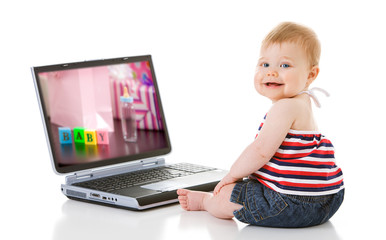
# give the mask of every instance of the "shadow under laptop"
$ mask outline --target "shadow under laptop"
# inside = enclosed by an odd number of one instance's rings
[[[53,235],[53,239],[91,239],[95,240],[102,239],[115,239],[127,236],[128,239],[160,239],[165,229],[165,225],[170,224],[170,219],[180,214],[180,209],[173,204],[144,211],[132,211],[103,206],[70,200],[66,200],[62,206],[62,216],[56,223]]]

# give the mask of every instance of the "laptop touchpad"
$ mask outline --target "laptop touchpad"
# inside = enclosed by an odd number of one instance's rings
[[[147,189],[164,192],[167,191],[169,191],[176,190],[176,189],[188,187],[189,186],[183,183],[178,183],[178,181],[174,180],[167,180],[165,181],[159,182],[142,186],[140,187]]]

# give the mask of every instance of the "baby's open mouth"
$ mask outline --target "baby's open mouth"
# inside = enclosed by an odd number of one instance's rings
[[[268,82],[263,84],[267,85],[265,86],[271,87],[284,85],[284,84],[273,82]]]

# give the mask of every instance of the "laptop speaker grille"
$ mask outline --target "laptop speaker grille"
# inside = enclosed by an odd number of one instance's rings
[[[67,189],[66,192],[67,195],[76,197],[85,198],[86,198],[86,193],[75,191]]]

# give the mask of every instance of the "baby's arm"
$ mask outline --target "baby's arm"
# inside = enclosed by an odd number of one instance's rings
[[[216,187],[214,191],[215,196],[219,192],[222,187],[245,177],[255,172],[265,165],[273,156],[283,141],[296,118],[299,107],[294,99],[284,99],[275,103],[269,111],[264,124],[258,136],[242,153],[232,166],[228,174],[220,182]]]

